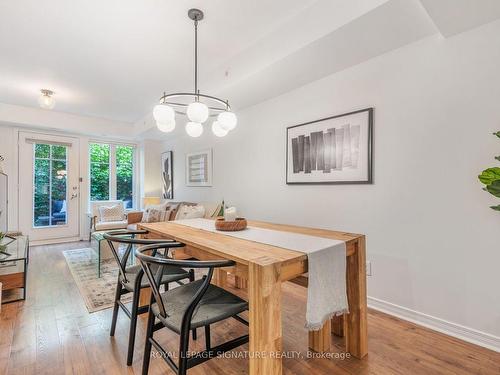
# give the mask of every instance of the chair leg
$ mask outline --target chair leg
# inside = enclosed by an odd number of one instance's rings
[[[120,282],[118,282],[116,289],[115,299],[114,304],[112,319],[111,327],[110,332],[110,336],[114,336],[117,320],[117,318],[119,307],[118,301],[120,300],[122,287]]]
[[[131,317],[129,337],[128,352],[127,361],[127,365],[130,366],[132,365],[133,359],[135,341],[137,322],[138,309],[139,305],[140,289],[140,285],[139,283],[134,291],[131,312]]]
[[[180,339],[179,362],[178,371],[178,375],[186,375],[187,373],[188,347],[189,349],[189,330],[183,330],[185,331],[181,331]]]
[[[193,282],[194,280],[194,271],[195,270],[191,269],[189,271],[189,282]],[[196,328],[192,330],[193,340],[196,340],[198,338],[198,334],[196,332]]]
[[[155,317],[150,308],[148,315],[148,318],[146,335],[146,339],[144,351],[143,364],[142,371],[142,375],[147,375],[148,373],[149,368],[150,360],[152,345],[149,339],[153,337],[153,330],[155,319]]]
[[[189,278],[190,282],[196,281],[195,280],[195,278],[194,269],[190,269],[189,272]],[[194,329],[192,331],[192,336],[193,340],[197,340],[197,331],[198,330]]]
[[[208,352],[211,348],[211,340],[210,325],[206,325],[205,328],[205,337],[206,349]]]

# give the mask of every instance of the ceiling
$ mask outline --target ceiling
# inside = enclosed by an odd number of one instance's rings
[[[206,14],[199,27],[199,82],[202,92],[214,93],[230,100],[234,108],[243,108],[278,95],[307,83],[438,32],[447,37],[491,21],[500,17],[500,0],[490,0],[212,0],[208,1],[194,0],[90,0],[82,1],[53,0],[43,2],[35,0],[18,0],[0,2],[0,102],[36,108],[39,89],[46,88],[56,91],[57,111],[89,116],[135,124],[136,133],[151,132],[150,112],[161,92],[193,90],[193,24],[187,17],[187,9],[199,6]]]

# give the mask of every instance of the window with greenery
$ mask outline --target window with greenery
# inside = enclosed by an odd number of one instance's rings
[[[34,165],[33,172],[34,194],[33,198],[34,204],[33,227],[39,227],[59,225],[63,225],[67,223],[66,207],[67,185],[66,177],[67,175],[66,167],[67,163],[67,147],[62,145],[42,144],[33,144],[34,150]]]
[[[132,207],[133,197],[133,169],[134,149],[129,146],[116,146],[116,193],[117,199],[127,202],[130,202],[130,208]]]
[[[89,148],[90,156],[90,195],[92,201],[109,200],[110,194],[109,188],[110,172],[110,145],[106,144],[92,143]]]
[[[113,200],[117,199],[126,202],[126,208],[130,208],[134,207],[134,171],[135,149],[133,146],[98,143],[90,143],[89,147],[90,161],[90,197],[92,201],[101,200]]]

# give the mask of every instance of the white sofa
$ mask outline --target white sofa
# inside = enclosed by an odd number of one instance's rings
[[[90,218],[90,235],[95,231],[100,231],[118,229],[123,229],[127,228],[128,223],[126,214],[125,209],[125,202],[118,200],[111,200],[107,201],[90,201],[90,212],[88,215]],[[115,205],[122,205],[124,214],[122,220],[118,221],[108,221],[106,222],[102,221],[100,216],[99,207],[106,206],[110,207]]]

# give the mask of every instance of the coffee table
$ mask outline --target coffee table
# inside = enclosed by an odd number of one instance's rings
[[[97,254],[98,259],[97,264],[97,274],[99,279],[101,276],[101,259],[113,259],[113,253],[108,242],[104,237],[107,231],[96,231],[91,234],[91,246]],[[133,261],[134,256],[132,250],[129,260],[130,264],[133,264],[134,260]],[[116,250],[120,253],[120,244],[116,243],[115,246]]]
[[[91,238],[91,246],[97,254],[98,259],[97,262],[97,274],[99,279],[101,276],[101,259],[111,259],[113,256],[112,251],[107,240],[103,236],[108,232],[104,231],[98,231],[92,233]]]

